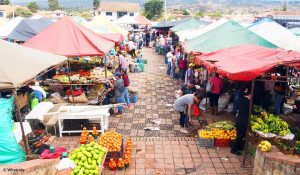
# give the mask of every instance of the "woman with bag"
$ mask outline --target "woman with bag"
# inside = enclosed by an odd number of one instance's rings
[[[218,103],[219,97],[221,93],[221,91],[223,87],[223,80],[220,78],[218,73],[215,73],[213,77],[211,77],[206,87],[206,90],[211,92],[210,97],[211,115],[217,115],[218,111]]]

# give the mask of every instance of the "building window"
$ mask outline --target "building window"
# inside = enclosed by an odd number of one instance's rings
[[[134,13],[130,13],[130,16],[134,16]]]
[[[112,16],[112,12],[106,12],[106,16]]]

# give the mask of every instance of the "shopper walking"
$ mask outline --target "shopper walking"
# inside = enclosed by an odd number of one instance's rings
[[[120,72],[116,72],[114,75],[115,79],[116,79],[113,85],[109,80],[108,82],[110,83],[111,87],[113,87],[114,88],[115,96],[117,103],[125,103],[124,94],[125,89],[124,86],[124,81],[121,77],[121,73]],[[123,105],[119,105],[118,107],[118,111],[117,115],[123,113]]]

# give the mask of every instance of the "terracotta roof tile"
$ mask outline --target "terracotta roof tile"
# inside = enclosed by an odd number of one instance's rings
[[[118,11],[125,12],[139,12],[140,10],[140,5],[138,3],[134,3],[118,2],[101,2],[100,5],[100,10],[103,11],[109,11],[114,12]]]

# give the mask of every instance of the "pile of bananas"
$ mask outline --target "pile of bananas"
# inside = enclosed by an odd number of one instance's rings
[[[289,129],[288,124],[279,117],[272,114],[268,114],[266,111],[264,114],[260,115],[252,115],[251,118],[251,129],[254,131],[261,131],[264,133],[271,133],[276,134],[280,136],[284,136],[291,133],[291,132]]]
[[[267,141],[263,141],[257,146],[264,152],[270,152],[272,147],[271,143]]]

